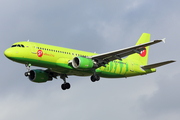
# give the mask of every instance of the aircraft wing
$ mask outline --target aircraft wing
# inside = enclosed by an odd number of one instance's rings
[[[163,43],[165,39],[161,39],[163,40],[156,40],[152,41],[142,44],[130,47],[127,48],[114,51],[101,54],[96,55],[89,57],[89,58],[99,61],[107,63],[114,60],[119,59],[121,60],[121,58],[125,57],[132,54],[136,53],[140,54],[141,51],[145,49],[146,46],[149,46],[163,41]]]
[[[171,61],[167,61],[153,64],[144,66],[140,68],[147,69],[156,68],[170,63],[175,62],[174,60],[169,60]]]

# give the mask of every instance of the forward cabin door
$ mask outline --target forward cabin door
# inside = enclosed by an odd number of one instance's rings
[[[31,53],[36,54],[37,53],[37,49],[35,43],[29,42],[31,50]]]

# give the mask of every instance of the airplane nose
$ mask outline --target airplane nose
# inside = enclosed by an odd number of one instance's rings
[[[4,53],[4,55],[8,58],[12,55],[11,51],[8,49],[6,49]]]

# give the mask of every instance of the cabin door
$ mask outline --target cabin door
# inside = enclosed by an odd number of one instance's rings
[[[130,68],[129,66],[131,72],[134,72],[134,63],[132,61],[128,60],[129,64]]]
[[[37,49],[35,43],[33,43],[29,42],[31,50],[32,53],[35,54],[37,53]]]

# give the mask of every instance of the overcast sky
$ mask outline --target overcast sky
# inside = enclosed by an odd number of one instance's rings
[[[179,66],[180,36],[179,32],[180,26],[180,1],[176,0],[128,0],[124,1],[120,0],[93,0],[89,1],[79,0],[31,0],[27,1],[23,0],[1,0],[0,3],[0,55],[1,61],[0,65],[1,69],[0,92],[0,120],[55,120],[143,120],[180,120],[180,93]],[[135,45],[135,44],[143,32],[151,33],[151,40],[166,38],[166,43],[160,43],[150,47],[148,64],[170,60],[175,60],[178,62],[158,68],[156,73],[143,76],[131,77],[133,78],[109,79],[102,78],[99,82],[92,83],[89,77],[84,77],[70,76],[68,79],[72,86],[70,90],[63,91],[60,87],[63,82],[61,79],[55,80],[41,84],[33,83],[24,76],[26,69],[24,65],[17,63],[11,61],[4,56],[4,51],[14,43],[20,41],[25,41],[29,39],[31,41],[70,48],[92,52],[102,53],[124,48]],[[38,67],[33,67],[30,69],[35,69]]]

